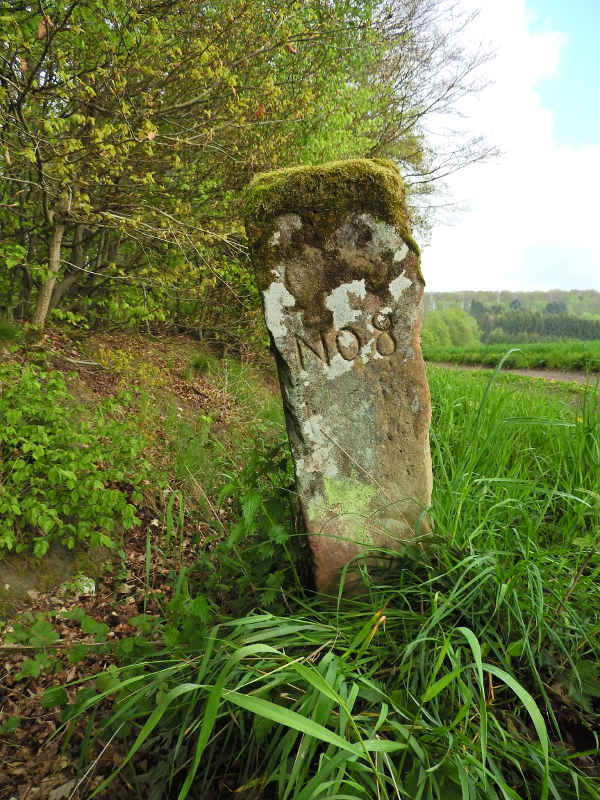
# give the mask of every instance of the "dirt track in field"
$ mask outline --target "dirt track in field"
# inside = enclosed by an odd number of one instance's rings
[[[600,381],[600,374],[596,373],[587,374],[581,371],[561,371],[550,369],[530,369],[510,368],[508,369],[503,369],[502,372],[533,378],[542,378],[548,380],[553,380],[559,382],[576,382],[580,384],[595,384]],[[483,365],[463,365],[450,362],[428,362],[435,366],[460,370],[489,370],[490,368]]]

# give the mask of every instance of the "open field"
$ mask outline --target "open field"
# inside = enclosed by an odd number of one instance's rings
[[[434,362],[449,362],[467,365],[479,365],[495,367],[509,350],[513,351],[507,357],[504,363],[505,368],[533,368],[567,370],[577,370],[591,372],[600,372],[600,341],[581,341],[573,340],[565,341],[513,344],[483,344],[466,347],[445,347],[431,346],[423,349],[426,360]]]
[[[526,381],[541,381],[552,384],[569,384],[572,391],[584,391],[586,385],[596,386],[597,382],[597,375],[593,373],[572,370],[568,371],[552,369],[530,368],[522,368],[512,367],[508,369],[503,369],[496,379],[501,381],[506,373],[514,378],[519,377]],[[469,371],[476,371],[489,378],[495,370],[477,365],[468,365],[449,362],[436,362],[430,365],[446,369]]]
[[[428,368],[433,407],[431,442],[434,467],[433,536],[414,548],[399,544],[388,569],[372,573],[360,593],[339,603],[313,594],[301,574],[307,558],[295,523],[290,465],[278,396],[271,382],[253,368],[200,353],[190,340],[145,340],[89,342],[81,352],[58,341],[50,362],[37,367],[41,398],[59,379],[43,377],[63,354],[83,363],[66,376],[72,399],[61,394],[55,401],[92,418],[101,401],[112,438],[137,436],[152,469],[144,472],[141,496],[130,497],[139,523],[128,531],[109,530],[121,550],[121,567],[97,578],[97,597],[86,598],[50,591],[30,600],[31,623],[23,606],[6,638],[0,710],[0,799],[21,795],[29,784],[50,788],[69,783],[81,799],[119,772],[98,797],[169,797],[318,800],[343,796],[352,800],[411,798],[489,800],[600,799],[600,691],[600,558],[597,551],[600,520],[600,421],[596,393],[516,378]],[[120,488],[127,495],[136,475],[120,454]],[[59,733],[37,757],[39,743],[57,728]]]

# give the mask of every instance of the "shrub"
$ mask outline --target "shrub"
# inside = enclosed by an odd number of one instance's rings
[[[437,347],[464,346],[473,346],[479,343],[479,327],[476,319],[457,306],[433,311],[425,315],[423,329],[421,337],[423,348]]]
[[[281,590],[307,583],[311,563],[305,534],[294,533],[298,509],[294,489],[293,466],[287,438],[284,433],[278,441],[258,440],[249,455],[246,466],[238,473],[229,475],[229,480],[221,489],[218,500],[220,505],[228,504],[233,519],[226,536],[220,527],[215,528],[213,545],[206,551],[200,554],[196,569],[202,577],[201,586],[230,610],[243,614],[255,605],[272,609],[276,606],[282,612]]]
[[[16,342],[21,336],[20,328],[8,320],[0,318],[0,343],[7,343]]]
[[[23,551],[31,549],[37,557],[43,556],[53,541],[72,548],[78,540],[93,545],[114,546],[118,526],[127,529],[137,523],[134,507],[127,497],[136,500],[134,488],[145,476],[148,466],[140,457],[144,441],[132,425],[114,420],[102,406],[87,421],[70,396],[63,375],[54,371],[46,373],[33,366],[22,367],[13,364],[0,367],[0,513],[3,523],[0,533],[0,549]]]

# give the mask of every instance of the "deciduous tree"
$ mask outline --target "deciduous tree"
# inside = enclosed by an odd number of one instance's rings
[[[451,35],[432,26],[445,0],[396,0],[390,7],[366,0],[232,0],[141,2],[137,0],[57,0],[42,7],[8,0],[0,17],[0,213],[3,231],[0,248],[6,266],[0,289],[5,310],[44,326],[49,310],[75,295],[79,312],[147,319],[176,315],[199,316],[202,304],[225,290],[238,300],[252,290],[243,257],[237,198],[253,172],[289,164],[366,155],[388,155],[426,180],[444,171],[435,166],[423,124],[429,113],[448,109],[463,92],[472,89],[471,77],[477,63],[457,50],[451,63]]]

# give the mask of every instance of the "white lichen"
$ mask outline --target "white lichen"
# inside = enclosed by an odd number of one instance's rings
[[[356,338],[350,330],[344,329],[338,334],[338,340],[339,346],[344,348],[348,350],[354,345],[356,345]]]
[[[271,238],[269,244],[272,246],[289,246],[293,233],[302,228],[302,221],[299,215],[295,214],[286,214],[276,218],[276,229]]]
[[[415,389],[413,396],[410,406],[411,410],[414,414],[418,414],[422,409],[422,405],[418,393]]]
[[[397,263],[402,262],[408,254],[409,250],[408,246],[404,241],[402,245],[394,254],[393,262]]]
[[[338,474],[338,469],[335,459],[333,444],[323,433],[323,416],[319,413],[305,419],[302,425],[302,432],[304,443],[304,456],[296,461],[296,473],[300,482],[304,485],[309,484],[314,474],[323,475],[332,478]]]
[[[267,326],[271,333],[275,339],[280,339],[286,336],[287,330],[284,323],[285,315],[285,309],[292,307],[296,304],[296,300],[285,286],[278,271],[273,270],[273,273],[277,276],[278,280],[273,281],[267,289],[263,291],[265,318]]]
[[[365,364],[372,360],[382,359],[381,354],[377,351],[376,342],[376,337],[369,339],[361,348],[360,353],[361,361]],[[376,330],[371,326],[367,326],[373,332]]]
[[[394,254],[394,262],[402,261],[408,253],[408,247],[393,225],[382,221],[378,221],[368,213],[359,214],[359,220],[371,231],[371,240],[362,246],[371,254],[378,255],[386,251],[392,251]],[[349,220],[349,225],[353,224],[358,236],[358,228],[355,222]]]
[[[326,307],[333,313],[334,327],[338,330],[354,322],[360,318],[362,314],[362,309],[352,308],[353,296],[359,301],[366,297],[366,293],[365,278],[347,283],[343,283],[330,292],[325,301]]]
[[[404,291],[412,285],[412,281],[403,274],[401,274],[389,283],[389,291],[395,301],[399,301]]]
[[[332,357],[329,364],[326,368],[326,374],[328,379],[331,380],[337,378],[351,370],[353,366],[353,360],[345,360],[339,353],[335,353]]]

